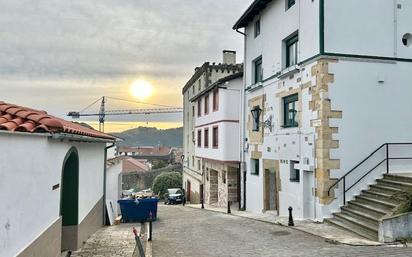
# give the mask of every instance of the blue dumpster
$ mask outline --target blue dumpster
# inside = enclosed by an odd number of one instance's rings
[[[126,222],[142,222],[150,220],[150,212],[152,215],[152,219],[153,221],[157,219],[157,207],[159,199],[157,198],[148,198],[144,199],[127,199],[117,200],[120,205],[121,212],[123,221]]]

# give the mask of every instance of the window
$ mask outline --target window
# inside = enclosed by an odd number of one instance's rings
[[[286,0],[287,2],[287,9],[291,8],[295,3],[295,0]]]
[[[290,181],[293,182],[300,182],[300,171],[299,169],[295,169],[295,165],[300,163],[297,161],[291,161],[289,162],[290,164]]]
[[[283,108],[284,114],[283,112],[284,123],[283,127],[297,127],[298,125],[297,116],[297,112],[296,107],[298,99],[298,94],[294,94],[283,98]]]
[[[252,175],[259,175],[259,159],[251,159],[250,166],[250,170]]]
[[[192,165],[193,169],[195,165],[195,158],[196,157],[192,156]]]
[[[258,106],[254,106],[251,111],[252,117],[252,131],[254,131],[256,132],[260,130],[260,118],[262,111],[259,105]]]
[[[198,114],[197,114],[199,118],[201,115],[201,99],[199,98],[197,102],[197,107],[198,111],[197,109]]]
[[[213,111],[217,111],[219,108],[219,90],[217,87],[213,92]]]
[[[200,147],[201,147],[201,139],[202,141],[201,137],[201,133],[202,135],[200,128],[197,132],[197,146]]]
[[[254,35],[256,38],[259,34],[260,36],[260,19],[255,22],[254,30],[255,28],[254,33]]]
[[[198,164],[197,169],[200,170],[201,168],[201,162],[202,161],[198,160]]]
[[[198,85],[198,90],[200,93],[201,89],[201,81],[199,78]]]
[[[209,113],[209,95],[207,94],[205,95],[204,104],[204,113],[205,115]]]
[[[204,131],[204,147],[207,148],[209,147],[209,130],[207,127]]]
[[[226,173],[227,175],[226,171],[222,171],[222,176],[223,184],[226,184]]]
[[[195,106],[192,106],[192,117],[196,116],[195,115]]]
[[[298,62],[298,36],[297,34],[285,40],[286,54],[285,52],[286,60],[286,68],[297,64]]]
[[[195,133],[196,132],[192,131],[192,139],[193,145],[195,142]]]
[[[254,61],[253,65],[254,69],[254,83],[257,83],[262,81],[263,79],[262,61],[262,57],[260,57],[255,60]]]
[[[195,92],[195,86],[192,86],[192,93],[194,96]]]
[[[218,127],[213,127],[213,133],[212,137],[213,135],[212,141],[214,142],[212,142],[213,144],[213,148],[218,148]]]
[[[206,175],[206,180],[209,181],[209,170],[207,170]]]

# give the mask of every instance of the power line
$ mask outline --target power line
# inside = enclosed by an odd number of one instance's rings
[[[91,104],[86,107],[79,112],[80,113],[86,110],[98,102],[101,101],[103,97],[101,97],[95,101]]]
[[[138,104],[142,104],[156,106],[163,107],[174,108],[178,108],[180,107],[166,105],[156,104],[143,102],[130,100],[120,98],[112,97],[106,97],[106,98],[122,101]]]

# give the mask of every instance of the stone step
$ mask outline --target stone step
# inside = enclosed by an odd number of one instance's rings
[[[402,174],[384,174],[384,178],[385,180],[389,180],[403,182],[411,183],[412,185],[412,176],[402,176]]]
[[[363,219],[349,215],[346,213],[339,212],[334,214],[335,217],[338,217],[354,224],[363,228],[364,229],[369,230],[373,233],[378,233],[378,225],[376,224],[374,224],[365,219]]]
[[[344,206],[341,208],[341,212],[354,217],[356,218],[364,219],[377,226],[378,226],[380,217],[374,216],[376,215],[371,215],[367,212],[362,211],[348,206]],[[383,215],[378,215],[381,216]]]
[[[355,209],[359,211],[364,212],[368,214],[377,218],[380,218],[388,213],[388,210],[380,206],[372,205],[356,201],[350,201],[347,206],[353,209]]]
[[[401,189],[388,186],[381,185],[375,184],[374,185],[370,185],[370,190],[376,192],[380,192],[388,194],[394,194],[394,193],[402,191]]]
[[[386,201],[392,203],[396,205],[398,204],[398,201],[391,196],[394,194],[390,194],[379,192],[378,192],[371,190],[362,190],[362,194],[361,195],[371,198],[375,198],[374,199]]]
[[[391,210],[397,206],[397,204],[390,202],[385,200],[372,198],[364,195],[360,195],[355,197],[356,201],[367,204],[372,205],[379,207],[383,208],[381,209],[386,209],[387,211]]]
[[[376,180],[379,186],[380,185],[387,187],[391,187],[403,190],[412,189],[412,183],[403,182],[399,181],[390,180],[386,179],[378,179]]]
[[[370,230],[368,229],[363,229],[363,227],[359,226],[358,225],[340,217],[335,217],[333,218],[325,219],[325,223],[326,222],[357,234],[368,239],[376,241],[378,240],[378,233]]]

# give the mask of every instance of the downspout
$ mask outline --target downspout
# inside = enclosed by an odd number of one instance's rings
[[[239,176],[239,186],[241,186],[241,182],[243,182],[243,207],[241,207],[241,190],[239,190],[239,208],[242,210],[246,210],[246,166],[244,153],[245,145],[245,120],[246,98],[246,92],[245,94],[246,82],[245,78],[246,72],[246,33],[239,31],[239,28],[236,28],[235,31],[243,36],[244,40],[244,46],[243,69],[243,87],[241,91],[241,115],[240,138],[240,153]]]
[[[115,146],[115,143],[112,143],[112,145],[106,146],[104,152],[104,170],[103,187],[103,226],[107,225],[106,224],[106,189],[107,171],[107,150]]]

